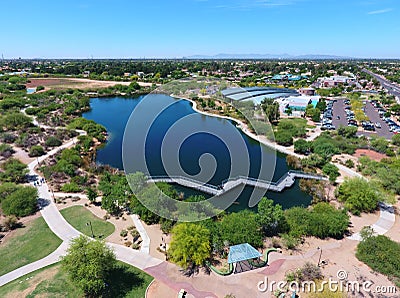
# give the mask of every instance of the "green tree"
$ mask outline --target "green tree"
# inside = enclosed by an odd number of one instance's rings
[[[270,122],[274,122],[278,120],[279,120],[280,116],[279,108],[279,104],[272,99],[267,99],[266,97],[262,103],[262,109],[264,110],[266,117]]]
[[[231,213],[224,216],[220,222],[217,222],[217,227],[220,236],[220,240],[223,242],[225,241],[233,245],[247,243],[255,247],[262,247],[263,243],[262,238],[262,233],[260,225],[258,221],[257,214],[248,210],[244,210],[236,213]]]
[[[0,186],[0,202],[4,199],[9,195],[14,192],[22,186],[19,186],[14,183],[6,182],[7,183],[2,183]]]
[[[25,179],[26,174],[28,174],[28,170],[25,164],[24,164],[18,160],[13,158],[10,158],[5,162],[1,165],[1,169],[4,171],[0,173],[0,180],[4,182],[17,182],[15,183],[23,182]]]
[[[91,203],[95,202],[95,201],[97,197],[97,193],[92,187],[88,187],[86,190],[86,194],[88,199]]]
[[[311,146],[311,144],[305,140],[303,139],[299,139],[294,142],[294,150],[297,154],[298,153],[304,154],[310,152]]]
[[[329,180],[333,183],[336,181],[337,177],[341,176],[340,175],[339,170],[335,165],[331,163],[328,163],[324,165],[322,169],[323,173],[329,176]]]
[[[274,201],[264,197],[258,204],[258,208],[257,219],[259,223],[262,228],[265,235],[269,236],[273,236],[284,231],[285,229],[285,220],[284,213],[280,204],[274,204]]]
[[[201,266],[210,256],[211,251],[210,240],[210,231],[202,225],[191,223],[179,223],[171,230],[172,238],[168,252],[171,260],[180,266],[186,269],[195,266]]]
[[[116,258],[114,253],[104,242],[96,241],[92,241],[88,238],[82,235],[78,238],[73,239],[65,257],[63,257],[61,262],[62,268],[68,275],[72,282],[73,282],[84,291],[87,296],[100,297],[106,288],[106,283],[109,277],[109,273],[116,265]]]
[[[37,198],[38,196],[37,189],[32,187],[21,187],[16,190],[7,196],[2,202],[1,206],[4,214],[9,215],[14,215],[20,217],[30,215],[36,212],[37,208]]]
[[[353,178],[349,179],[346,179],[339,187],[336,191],[336,196],[340,202],[343,202],[345,207],[349,210],[354,214],[358,215],[362,212],[371,212],[377,209],[379,200],[381,196],[377,189],[373,186],[366,180],[362,178]]]

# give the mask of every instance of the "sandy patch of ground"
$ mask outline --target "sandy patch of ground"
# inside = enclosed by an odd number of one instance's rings
[[[25,290],[21,291],[16,291],[9,293],[5,296],[5,298],[26,297],[35,290],[36,286],[40,283],[47,280],[51,279],[58,272],[59,268],[59,266],[56,266],[49,268],[35,275],[28,279],[22,282],[28,284],[28,286]]]
[[[26,88],[33,88],[39,86],[43,86],[47,89],[45,90],[54,89],[79,88],[82,89],[90,89],[105,88],[117,85],[117,84],[122,85],[128,85],[132,83],[130,81],[126,82],[122,81],[107,81],[93,80],[81,78],[29,78],[30,83],[26,84]],[[140,86],[147,87],[152,86],[152,83],[138,82]]]
[[[14,146],[13,148],[15,152],[13,155],[13,157],[19,160],[23,163],[28,164],[35,160],[35,158],[29,157],[28,152],[27,152],[20,148]]]
[[[383,158],[387,158],[387,156],[385,154],[379,153],[375,151],[366,149],[357,149],[354,155],[354,156],[358,158],[362,156],[366,156],[373,160],[377,161],[381,161]]]
[[[349,230],[353,233],[360,232],[363,227],[372,225],[379,220],[380,216],[380,213],[381,212],[377,211],[373,213],[364,213],[360,216],[351,215],[350,218],[350,226]]]
[[[119,235],[122,230],[127,230],[127,228],[134,225],[134,224],[130,216],[125,213],[117,219],[112,216],[107,221],[111,223],[115,226],[115,232],[106,238],[105,239],[106,241],[122,245],[127,241],[132,241],[132,236],[130,235],[124,238]],[[80,205],[78,206],[83,206],[88,210],[98,217],[103,219],[107,212],[99,206],[94,205],[89,203],[88,199],[80,199],[74,202],[69,198],[67,198],[63,201],[66,203],[57,204],[57,208],[60,210],[73,206]]]
[[[161,247],[160,245],[164,243],[168,246],[170,241],[170,236],[167,236],[162,232],[159,224],[153,225],[148,225],[142,221],[142,224],[146,231],[150,239],[150,255],[159,259],[164,260],[166,259],[165,255],[157,249]]]

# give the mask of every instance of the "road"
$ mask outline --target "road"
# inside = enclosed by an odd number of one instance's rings
[[[400,104],[400,87],[395,84],[391,82],[385,78],[366,69],[363,69],[363,72],[369,74],[377,79],[380,83],[390,94],[395,96],[398,103]]]

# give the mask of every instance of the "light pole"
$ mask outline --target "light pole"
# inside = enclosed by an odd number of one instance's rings
[[[318,247],[317,249],[321,251],[320,252],[318,263],[318,267],[320,267],[320,263],[322,254],[322,248]]]
[[[96,237],[94,235],[92,226],[91,221],[90,221],[85,224],[88,226],[90,226],[92,237],[92,238]]]

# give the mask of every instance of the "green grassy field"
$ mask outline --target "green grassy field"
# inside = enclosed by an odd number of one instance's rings
[[[74,206],[61,210],[61,213],[66,220],[76,229],[87,236],[91,237],[92,235],[90,226],[86,224],[91,222],[92,227],[95,238],[103,239],[107,237],[113,233],[115,229],[114,225],[96,216],[82,206]]]
[[[43,218],[37,218],[26,227],[18,229],[12,239],[8,241],[0,246],[0,276],[12,271],[20,267],[38,260],[52,253],[62,242],[49,228]]]
[[[84,297],[83,292],[79,289],[68,279],[67,274],[60,269],[60,264],[56,264],[39,270],[11,282],[0,288],[0,297],[21,297],[23,292],[24,297],[67,297],[71,298],[80,297]],[[109,287],[107,292],[103,297],[116,297],[143,298],[147,287],[153,279],[153,278],[142,271],[119,261],[116,268],[110,273],[111,277],[108,283]]]

